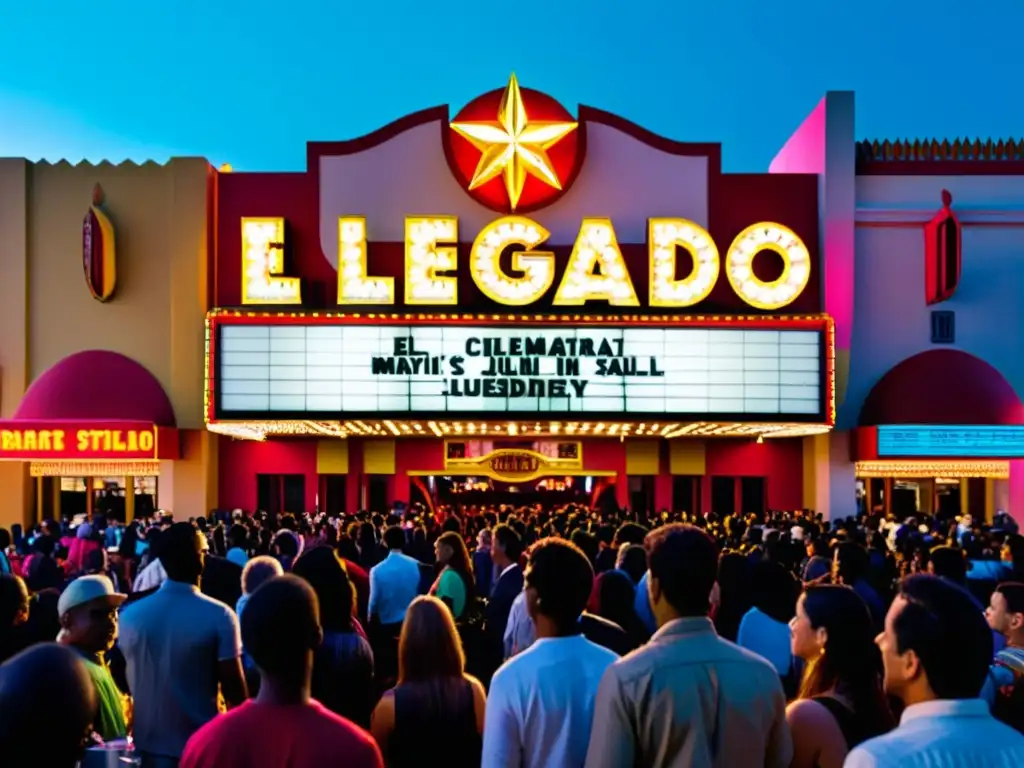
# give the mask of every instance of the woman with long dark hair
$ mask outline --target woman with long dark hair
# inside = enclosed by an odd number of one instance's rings
[[[794,743],[793,768],[841,768],[848,752],[863,741],[891,730],[895,723],[882,687],[882,656],[874,642],[875,633],[873,619],[865,601],[850,587],[833,585],[807,586],[797,605],[796,615],[790,623],[792,652],[806,662],[798,696],[787,708],[787,717]]]
[[[470,556],[464,540],[458,532],[449,531],[442,534],[435,542],[435,554],[437,562],[442,570],[430,590],[430,595],[435,596],[447,605],[456,621],[462,618],[466,610],[475,600],[475,585]]]
[[[318,546],[301,554],[294,564],[292,573],[306,581],[316,594],[320,608],[320,620],[324,636],[322,644],[315,653],[312,680],[312,696],[327,708],[363,727],[368,727],[373,706],[373,680],[374,666],[372,650],[355,617],[355,591],[342,562],[330,546]]]
[[[385,693],[373,713],[372,732],[390,768],[430,765],[444,766],[448,768],[477,768],[480,764],[486,702],[484,689],[479,681],[465,673],[465,657],[451,612],[438,598],[421,595],[410,604],[404,619],[399,642],[398,680],[395,688]]]

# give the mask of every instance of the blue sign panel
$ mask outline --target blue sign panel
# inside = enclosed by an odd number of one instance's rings
[[[878,427],[878,454],[879,458],[898,457],[973,458],[1007,459],[1024,457],[1024,427],[1010,426],[947,426],[890,425]]]

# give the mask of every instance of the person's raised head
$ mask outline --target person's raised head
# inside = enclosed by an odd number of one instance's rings
[[[79,577],[70,583],[61,594],[58,603],[58,616],[66,642],[86,653],[99,654],[110,650],[117,638],[118,630],[118,609],[127,600],[127,595],[116,592],[110,579],[104,575],[93,574]]]
[[[866,575],[870,562],[867,550],[857,542],[846,540],[838,543],[834,549],[833,560],[833,575],[838,581],[852,587]]]
[[[243,645],[265,678],[273,680],[273,688],[295,691],[308,685],[314,651],[319,647],[323,639],[319,616],[319,604],[316,594],[306,581],[294,575],[282,575],[270,579],[253,592],[247,602],[240,621]]]
[[[241,578],[241,584],[244,594],[252,594],[265,582],[284,573],[283,568],[277,559],[268,555],[262,555],[248,560],[242,571]]]
[[[594,586],[594,572],[589,559],[579,547],[563,539],[553,538],[542,539],[530,548],[524,580],[527,608],[537,627],[538,636],[560,636],[578,633],[579,619],[586,607]]]
[[[619,526],[615,533],[613,543],[616,546],[620,547],[624,544],[631,544],[642,545],[649,531],[646,527],[634,522],[626,522]]]
[[[81,756],[94,722],[97,711],[96,689],[82,658],[72,649],[51,642],[33,646],[10,659],[0,667],[0,764],[14,766],[45,765],[49,768],[73,768]]]
[[[171,524],[160,536],[158,556],[167,574],[169,580],[197,585],[203,572],[205,555],[202,534],[193,524],[185,522]]]
[[[886,616],[884,631],[876,638],[883,657],[886,690],[908,705],[936,699],[970,699],[978,696],[987,675],[993,652],[992,633],[976,602],[964,588],[945,579],[929,575],[917,575],[905,578]]]
[[[1018,582],[1003,582],[996,587],[991,596],[989,606],[986,610],[986,618],[990,627],[995,631],[1005,636],[1017,645],[1024,639],[1024,583]]]
[[[355,593],[345,567],[333,548],[325,545],[321,545],[306,551],[296,560],[292,568],[292,573],[309,584],[317,596],[319,604],[321,624],[325,630],[342,632],[351,630],[353,610],[355,603]]]
[[[676,523],[656,529],[646,536],[645,544],[648,554],[648,591],[652,609],[659,626],[680,617],[702,617],[708,614],[717,577],[718,561],[718,549],[714,540],[704,530],[688,524]]]
[[[492,539],[492,547],[493,557],[500,560],[503,567],[518,563],[522,552],[522,542],[518,533],[510,526],[506,524],[500,524],[494,529]]]
[[[30,603],[28,590],[24,581],[20,576],[9,574],[0,574],[0,634],[8,631],[13,627],[24,623],[28,620]]]
[[[647,569],[647,553],[642,544],[623,544],[618,553],[616,560],[616,568],[626,573],[634,584],[638,584]]]
[[[406,544],[406,537],[405,530],[399,525],[392,525],[385,529],[383,539],[387,549],[393,551],[402,551]]]
[[[228,529],[227,536],[227,542],[229,547],[236,548],[245,548],[247,544],[249,536],[248,529],[243,525],[239,523],[235,523]]]
[[[929,554],[928,571],[933,575],[943,577],[961,585],[966,584],[967,572],[967,562],[963,551],[955,546],[941,545],[931,549]]]
[[[425,682],[442,678],[462,677],[465,669],[465,658],[461,642],[451,611],[441,600],[431,596],[420,596],[413,600],[406,612],[399,639],[398,683]]]

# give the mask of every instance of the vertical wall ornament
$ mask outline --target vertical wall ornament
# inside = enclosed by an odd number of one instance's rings
[[[925,226],[925,280],[926,304],[931,305],[940,303],[952,297],[958,286],[961,273],[961,226],[955,214],[951,209],[952,197],[949,191],[942,190],[942,207]]]
[[[100,302],[105,302],[113,297],[116,287],[116,269],[115,236],[113,224],[103,209],[104,197],[102,187],[98,183],[94,186],[92,204],[84,217],[82,230],[83,264],[85,281],[93,297]]]

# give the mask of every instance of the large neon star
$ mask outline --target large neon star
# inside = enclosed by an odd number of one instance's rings
[[[482,152],[469,187],[470,191],[477,188],[502,174],[512,211],[516,209],[528,176],[533,176],[553,188],[561,190],[562,184],[545,151],[578,127],[577,122],[529,121],[517,80],[513,73],[502,97],[496,122],[454,122],[450,124],[451,129],[466,139]]]

